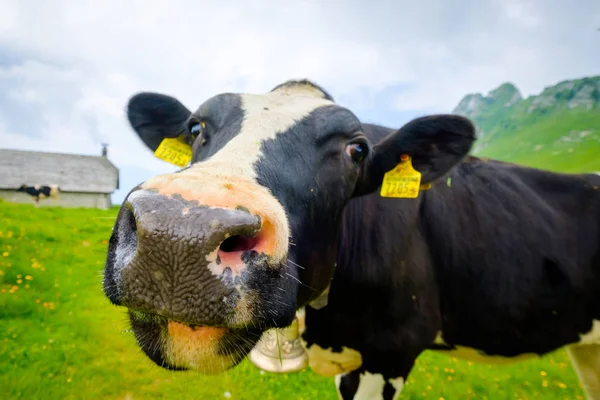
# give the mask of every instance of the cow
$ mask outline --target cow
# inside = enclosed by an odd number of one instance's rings
[[[103,292],[114,305],[126,307],[137,343],[148,357],[163,368],[217,374],[236,366],[254,347],[265,331],[290,325],[298,308],[306,311],[303,339],[313,371],[334,378],[342,399],[393,399],[400,393],[417,357],[427,349],[482,359],[511,361],[567,347],[589,397],[600,399],[600,177],[592,174],[567,175],[474,157],[469,153],[476,138],[474,124],[467,118],[447,113],[417,117],[397,129],[362,122],[348,109],[337,104],[327,91],[308,80],[291,80],[263,94],[224,93],[208,99],[193,112],[169,95],[143,91],[131,97],[127,106],[128,123],[152,152],[172,140],[190,153],[188,164],[177,172],[155,176],[131,189],[120,208],[109,242],[103,281]],[[410,171],[410,196],[390,192],[396,171]]]
[[[19,192],[23,192],[31,196],[37,205],[40,199],[51,198],[55,198],[55,199],[59,197],[60,189],[58,185],[36,185],[30,186],[23,184],[15,191]]]

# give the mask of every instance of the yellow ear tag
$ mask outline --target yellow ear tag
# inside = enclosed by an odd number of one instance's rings
[[[407,155],[403,155],[401,158],[401,162],[393,169],[387,172],[384,176],[381,188],[380,195],[383,197],[396,198],[417,198],[420,190],[421,174],[412,167],[411,157]]]
[[[184,142],[182,137],[178,138],[165,138],[158,147],[154,153],[156,157],[179,167],[186,167],[190,162],[192,158],[192,150],[190,145]]]

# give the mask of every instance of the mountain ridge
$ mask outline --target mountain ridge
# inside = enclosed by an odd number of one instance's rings
[[[481,93],[472,93],[465,95],[451,113],[469,117],[476,125],[478,138],[474,147],[473,154],[531,166],[568,172],[600,171],[600,76],[592,76],[578,79],[564,80],[546,87],[539,93],[524,98],[516,85],[506,81],[485,95]]]
[[[596,76],[561,81],[554,85],[545,87],[539,94],[533,94],[524,99],[516,85],[510,82],[503,83],[495,89],[492,90],[485,96],[480,93],[476,93],[466,94],[452,112],[469,117],[474,117],[481,106],[498,104],[506,100],[501,106],[510,107],[522,101],[531,101],[528,113],[537,109],[546,108],[567,99],[567,106],[572,109],[583,105],[588,109],[596,107],[600,104],[600,75]],[[512,96],[508,99],[505,99],[507,95]],[[471,108],[475,105],[475,109]]]

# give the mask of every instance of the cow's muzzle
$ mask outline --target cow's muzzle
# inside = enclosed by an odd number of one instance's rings
[[[286,276],[286,260],[275,257],[270,250],[279,238],[273,236],[276,231],[268,228],[274,224],[244,207],[229,208],[207,205],[195,200],[187,200],[180,196],[162,194],[157,191],[140,189],[130,193],[118,216],[110,242],[104,284],[105,293],[113,303],[127,307],[138,342],[147,355],[160,365],[172,368],[189,368],[208,373],[219,372],[236,364],[249,352],[264,330],[274,327],[289,325],[293,319],[296,302],[296,288]]]

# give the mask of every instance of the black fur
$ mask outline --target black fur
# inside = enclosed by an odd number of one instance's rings
[[[579,335],[590,331],[593,320],[600,318],[600,175],[566,175],[472,157],[468,157],[453,169],[446,180],[437,181],[430,190],[421,193],[418,200],[388,199],[372,194],[351,201],[345,212],[336,270],[329,294],[328,306],[318,310],[307,306],[304,338],[309,346],[315,343],[324,348],[340,349],[344,346],[358,350],[363,356],[363,367],[344,379],[354,380],[363,371],[383,374],[385,378],[407,377],[416,357],[425,349],[448,349],[460,345],[477,349],[489,355],[512,356],[527,353],[542,355],[579,340]],[[432,344],[440,330],[448,347]]]
[[[422,183],[430,183],[445,173],[461,158],[468,152],[475,138],[473,124],[468,120],[462,117],[453,115],[434,115],[414,119],[400,129],[396,135],[390,135],[374,146],[373,155],[366,167],[368,172],[363,175],[363,187],[359,187],[357,194],[373,192],[379,185],[385,173],[395,167],[400,161],[400,155],[405,154],[412,157],[413,167],[422,174]]]
[[[127,107],[127,114],[129,122],[134,130],[147,147],[153,151],[156,150],[164,138],[174,138],[183,135],[187,141],[191,143],[191,136],[187,130],[186,122],[191,114],[189,110],[177,100],[172,97],[162,94],[147,92],[143,92],[135,95],[129,100]]]
[[[327,106],[317,110],[276,139],[263,144],[263,154],[269,155],[257,164],[258,183],[270,189],[273,194],[284,206],[288,216],[292,234],[291,240],[295,245],[289,248],[289,257],[296,264],[311,267],[297,270],[302,285],[299,286],[298,304],[302,305],[318,296],[331,281],[335,263],[337,239],[340,230],[341,212],[352,195],[359,171],[342,151],[345,143],[354,140],[362,135],[362,128],[355,116],[346,109],[336,106]]]
[[[187,124],[204,122],[205,126],[202,130],[200,137],[196,138],[192,146],[193,152],[193,163],[208,158],[214,154],[224,146],[233,138],[239,134],[244,115],[242,109],[240,96],[235,94],[223,94],[214,97],[202,104],[198,109],[190,118]]]

